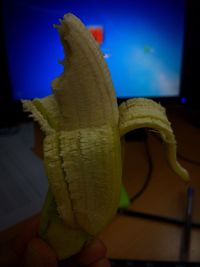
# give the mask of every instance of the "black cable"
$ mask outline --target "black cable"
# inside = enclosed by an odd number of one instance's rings
[[[199,262],[181,261],[157,260],[153,261],[154,260],[149,260],[127,259],[120,259],[110,258],[111,267],[199,267],[200,265],[200,263]]]
[[[135,211],[127,209],[118,209],[118,213],[126,216],[135,217],[147,220],[151,220],[161,222],[170,224],[179,226],[183,226],[185,223],[185,221],[179,219],[162,216],[148,213],[138,212],[140,211]],[[193,223],[191,224],[192,228],[200,228],[200,223]]]
[[[144,183],[141,188],[135,195],[130,198],[130,201],[131,203],[140,197],[144,192],[147,188],[150,182],[152,176],[153,168],[153,163],[150,153],[148,145],[148,142],[145,138],[144,142],[146,153],[148,161],[148,170],[147,175],[145,179]]]

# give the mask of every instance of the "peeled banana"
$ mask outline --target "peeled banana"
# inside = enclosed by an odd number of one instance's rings
[[[77,17],[72,14],[66,14],[56,27],[59,32],[65,55],[63,62],[64,72],[52,82],[52,94],[42,99],[22,100],[25,112],[30,112],[34,120],[38,122],[45,135],[43,146],[45,168],[49,182],[49,188],[43,208],[40,227],[40,236],[46,240],[54,249],[59,259],[63,259],[77,253],[86,242],[95,236],[108,224],[115,214],[119,204],[122,172],[122,141],[125,134],[137,128],[147,128],[156,130],[164,141],[166,154],[169,164],[176,173],[185,180],[189,179],[187,171],[180,166],[176,159],[176,143],[174,135],[164,109],[157,103],[149,99],[138,98],[125,101],[118,107],[115,93],[109,71],[100,48],[91,34]]]

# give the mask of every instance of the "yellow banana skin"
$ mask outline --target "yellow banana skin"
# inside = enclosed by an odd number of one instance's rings
[[[52,82],[52,95],[41,99],[27,100],[23,101],[24,110],[31,113],[33,118],[38,122],[45,134],[43,147],[45,167],[49,182],[49,189],[43,209],[40,227],[40,234],[54,249],[59,259],[63,259],[77,253],[87,241],[95,236],[108,224],[115,214],[119,204],[122,170],[121,146],[124,134],[132,130],[143,127],[154,129],[159,132],[166,146],[166,155],[170,165],[176,173],[187,181],[189,177],[187,171],[182,168],[176,160],[176,144],[172,129],[163,108],[152,100],[142,99],[132,99],[124,103],[118,108],[116,97],[109,71],[100,48],[92,36],[79,19],[71,14],[66,14],[57,27],[64,49],[65,57],[63,62],[64,70],[62,74]]]

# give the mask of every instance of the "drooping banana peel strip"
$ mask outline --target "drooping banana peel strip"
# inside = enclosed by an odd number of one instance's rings
[[[43,209],[40,228],[40,234],[54,249],[59,259],[63,259],[77,253],[86,241],[98,234],[112,219],[119,205],[122,170],[121,146],[123,137],[128,132],[138,128],[146,128],[155,129],[160,135],[164,142],[166,149],[166,154],[169,164],[176,173],[185,180],[188,180],[188,172],[178,164],[176,157],[176,145],[175,138],[163,107],[151,100],[139,98],[122,103],[118,109],[116,97],[109,71],[100,48],[92,36],[79,19],[71,14],[66,14],[57,27],[64,48],[65,56],[63,63],[64,69],[63,73],[52,82],[53,94],[42,99],[27,100],[23,101],[24,110],[31,113],[33,118],[38,122],[45,135],[43,146],[45,167],[49,183],[49,189]]]

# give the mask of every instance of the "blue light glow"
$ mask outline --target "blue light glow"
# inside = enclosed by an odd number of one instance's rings
[[[187,104],[187,98],[186,97],[182,97],[181,100],[181,102],[185,104],[186,102]]]

